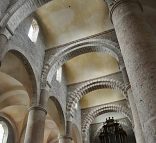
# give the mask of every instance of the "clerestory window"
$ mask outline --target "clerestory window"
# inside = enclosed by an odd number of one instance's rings
[[[39,32],[39,27],[37,22],[34,18],[33,20],[28,33],[28,36],[33,43],[35,43],[37,40]]]
[[[6,124],[4,123],[6,122],[0,121],[0,143],[7,143],[8,133],[8,128]]]
[[[63,81],[62,80],[62,68],[61,66],[58,70],[57,68],[56,76],[56,80],[59,82]]]

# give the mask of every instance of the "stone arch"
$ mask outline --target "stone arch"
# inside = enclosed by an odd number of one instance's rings
[[[74,113],[75,104],[77,104],[83,96],[90,92],[98,89],[107,88],[116,89],[122,92],[125,97],[128,98],[126,97],[127,95],[127,88],[124,83],[121,82],[116,80],[104,78],[102,79],[97,79],[90,81],[85,84],[81,86],[75,90],[73,92],[69,93],[67,105],[67,109],[68,115],[73,117]]]
[[[17,141],[20,137],[22,131],[20,130],[23,125],[24,122],[22,121],[26,118],[27,114],[27,110],[30,104],[30,98],[27,91],[26,90],[23,85],[19,81],[12,77],[7,74],[0,72],[0,80],[1,78],[0,87],[1,87],[0,94],[0,117],[3,116],[6,118],[8,117],[12,122],[13,120],[13,124],[16,128],[16,133],[15,131],[16,136],[15,138]],[[11,142],[15,139],[11,138],[14,137],[13,132],[9,140],[11,139],[12,140],[8,142]],[[9,131],[10,133],[12,129],[9,129]],[[20,122],[21,124],[19,125],[18,123]]]
[[[52,0],[19,0],[9,8],[6,13],[3,17],[1,21],[0,22],[0,27],[3,28],[7,28],[4,30],[7,30],[10,34],[11,35],[6,35],[9,39],[14,33],[14,32],[21,22],[26,18],[32,13],[38,9],[36,8],[38,8],[51,1]],[[5,31],[0,31],[3,32],[7,32]]]
[[[60,133],[60,135],[64,135],[65,133],[66,122],[65,115],[64,113],[61,105],[57,98],[53,96],[50,96],[47,103],[47,108],[48,114],[53,118],[51,119],[55,122],[59,129]],[[52,109],[54,110],[51,110]]]
[[[89,112],[84,121],[82,124],[82,132],[84,136],[85,137],[86,137],[89,129],[90,125],[96,117],[105,113],[112,112],[118,112],[122,114],[126,117],[127,117],[131,124],[133,125],[132,115],[131,114],[130,109],[121,105],[106,105],[102,106],[93,110],[94,111]]]
[[[100,52],[108,54],[112,56],[118,61],[120,66],[122,66],[124,65],[122,57],[118,44],[113,42],[109,40],[103,39],[86,39],[88,40],[79,41],[75,43],[68,46],[62,50],[56,53],[55,55],[51,56],[45,64],[42,73],[42,86],[45,87],[48,83],[48,86],[50,86],[52,79],[57,69],[61,66],[67,61],[73,58],[82,54],[93,52]]]
[[[33,67],[29,61],[27,57],[22,51],[23,50],[18,49],[14,49],[10,48],[8,50],[4,52],[2,58],[1,62],[3,62],[3,59],[4,61],[6,55],[10,53],[14,55],[16,57],[22,62],[24,67],[28,74],[28,75],[30,78],[32,85],[32,91],[31,95],[32,93],[32,98],[31,102],[36,103],[38,102],[39,98],[38,96],[40,91],[39,88],[39,84],[37,82],[37,78],[35,74],[35,69],[34,71]],[[22,81],[21,83],[23,84]]]

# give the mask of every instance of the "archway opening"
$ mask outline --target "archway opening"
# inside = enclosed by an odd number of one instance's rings
[[[0,124],[0,143],[3,143],[4,135],[4,129],[1,123]]]
[[[23,54],[18,51],[14,50],[9,50],[11,51],[7,52],[1,63],[0,71],[5,73],[12,77],[21,83],[24,87],[28,93],[30,97],[31,100],[32,98],[32,96],[37,92],[36,89],[36,82],[34,74],[32,70],[32,68],[27,59]]]
[[[8,136],[8,129],[5,123],[1,121],[0,122],[0,143],[6,143],[7,140],[6,140]]]
[[[23,127],[25,123],[25,119],[27,115],[27,110],[29,106],[30,102],[30,99],[26,90],[22,84],[14,78],[7,74],[0,72],[0,80],[1,78],[0,85],[0,114],[9,116],[8,118],[10,119],[11,117],[12,122],[13,122],[16,133],[14,138],[16,139],[20,139],[19,138],[22,133]],[[11,141],[12,139],[12,137],[8,137],[10,138]],[[12,141],[8,142],[9,143]]]
[[[54,97],[49,97],[47,104],[47,109],[48,113],[46,119],[45,132],[44,137],[44,141],[48,142],[57,141],[59,137],[60,136],[65,134],[65,120],[63,112],[61,105],[58,100]]]

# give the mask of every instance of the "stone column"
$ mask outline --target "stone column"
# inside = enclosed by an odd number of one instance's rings
[[[49,98],[48,94],[48,90],[49,91],[47,87],[46,87],[42,89],[41,89],[39,101],[35,104],[37,104],[36,106],[32,106],[29,110],[27,125],[26,130],[25,138],[24,143],[43,143],[44,135],[45,122],[47,113],[46,108],[47,110],[47,102]]]
[[[127,72],[125,67],[122,68],[122,73],[124,82],[128,89],[127,92],[128,100],[131,108],[134,124],[134,132],[136,140],[136,143],[145,143],[145,140],[143,134],[141,125],[140,120],[138,114],[138,113],[134,99],[131,89],[128,77]]]
[[[130,81],[135,103],[137,107],[146,143],[156,143],[156,40],[155,36],[149,26],[143,18],[142,9],[141,4],[136,0],[106,0],[107,3],[110,10],[111,16],[119,43],[125,64],[127,70],[128,76]]]
[[[24,142],[25,143],[43,143],[44,136],[44,132],[45,122],[47,112],[43,107],[39,106],[34,106],[30,108],[28,118],[27,124],[25,137]]]

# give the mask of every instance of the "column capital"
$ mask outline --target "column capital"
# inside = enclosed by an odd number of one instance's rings
[[[71,137],[64,135],[66,136],[60,136],[58,137],[59,143],[72,143],[73,139]]]
[[[143,9],[142,4],[138,1],[140,0],[104,0],[107,4],[110,11],[110,17],[112,17],[112,15],[115,9],[121,4],[125,3],[126,4],[131,3],[135,3],[139,6],[142,11],[143,11]]]
[[[46,113],[44,114],[47,114],[47,111],[43,106],[39,105],[35,105],[31,106],[28,110],[28,111],[35,110],[40,110]]]
[[[68,136],[59,136],[58,139],[68,139],[72,140],[72,137]]]
[[[1,28],[0,31],[0,35],[1,35],[5,36],[8,41],[14,34],[10,31],[11,30],[7,27],[3,28]]]

